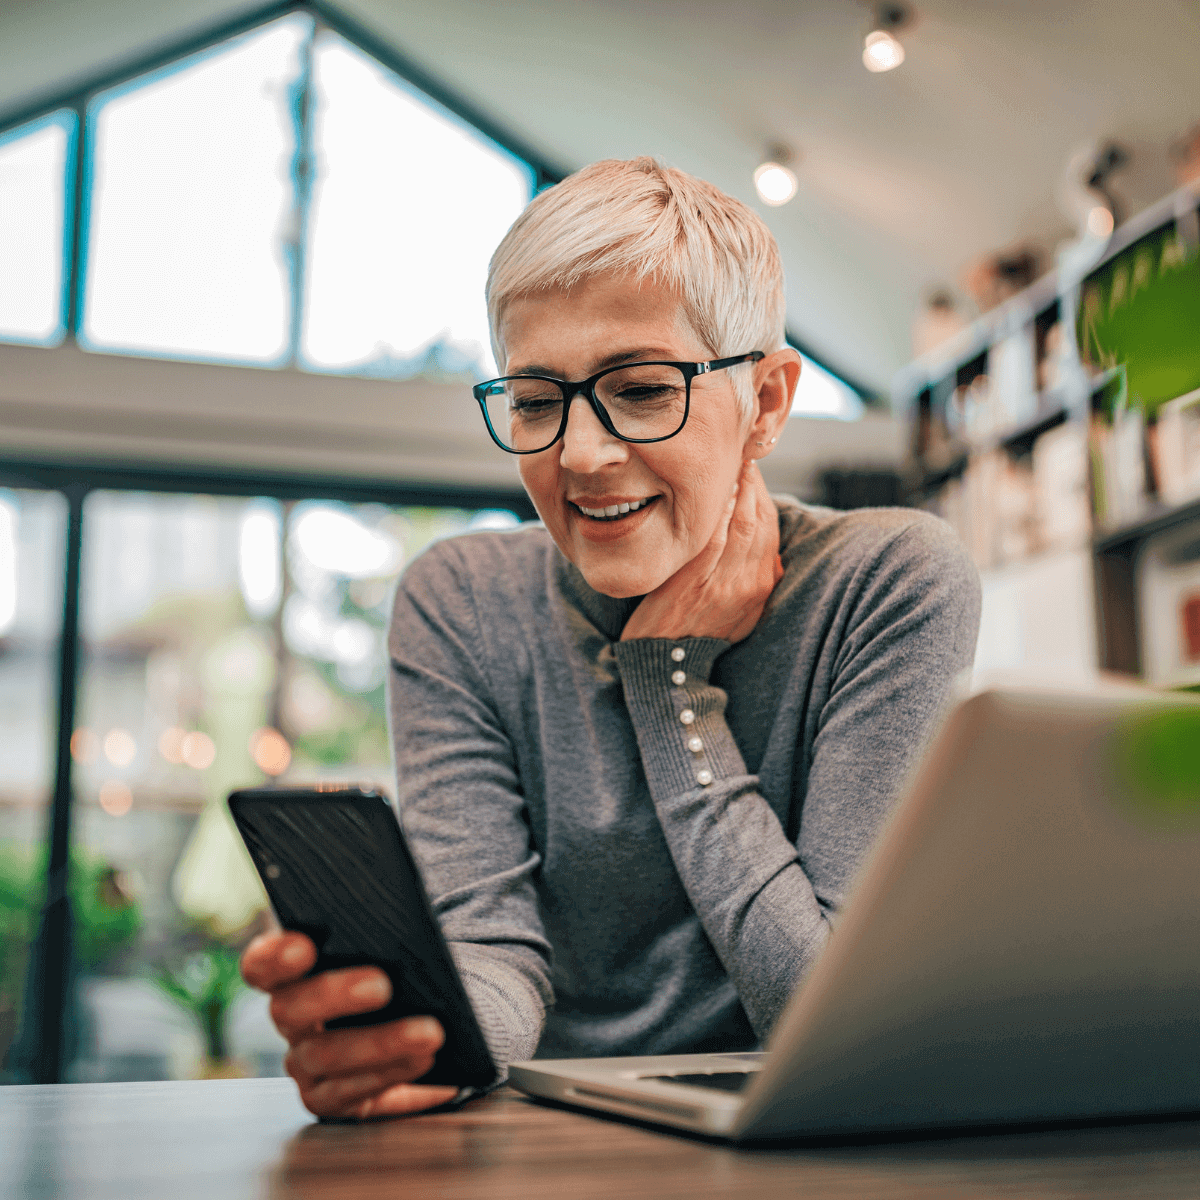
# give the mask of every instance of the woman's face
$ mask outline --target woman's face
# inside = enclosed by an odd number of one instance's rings
[[[615,597],[643,596],[655,589],[704,548],[724,516],[746,449],[751,417],[741,417],[727,371],[697,377],[692,383],[690,413],[682,432],[666,441],[639,445],[623,442],[607,432],[582,394],[572,402],[565,437],[545,451],[518,459],[522,481],[557,546],[596,591]],[[714,357],[688,325],[677,297],[664,288],[601,275],[566,291],[554,290],[510,301],[499,324],[507,374],[535,373],[580,381],[611,365],[634,360],[703,361]],[[598,519],[583,512],[628,503],[643,506],[613,519]],[[760,348],[737,347],[739,354]]]

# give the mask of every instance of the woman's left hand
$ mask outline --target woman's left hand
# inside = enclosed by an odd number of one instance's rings
[[[755,461],[744,462],[736,492],[713,537],[702,551],[638,604],[622,631],[621,640],[708,637],[736,643],[747,637],[757,624],[769,596],[784,573],[779,554],[778,513]]]

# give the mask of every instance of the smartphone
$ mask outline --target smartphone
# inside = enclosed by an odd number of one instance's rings
[[[227,798],[230,812],[257,868],[281,928],[306,934],[315,943],[319,956],[310,974],[346,967],[372,965],[386,972],[393,986],[393,997],[383,1009],[326,1022],[329,1029],[380,1024],[411,1015],[432,1015],[440,1021],[447,1036],[433,1067],[419,1082],[483,1088],[495,1083],[497,1072],[396,816],[386,798],[369,787],[340,786],[311,789],[258,788],[236,791]]]

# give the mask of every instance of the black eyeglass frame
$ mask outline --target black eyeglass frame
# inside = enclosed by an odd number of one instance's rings
[[[582,392],[601,424],[613,436],[628,443],[643,444],[665,441],[679,434],[686,424],[690,411],[690,388],[695,377],[748,362],[756,362],[765,358],[765,352],[755,350],[746,354],[703,362],[678,362],[658,360],[628,362],[607,368],[583,381],[571,382],[544,375],[528,374],[500,377],[474,385],[471,391],[480,406],[489,434],[496,445],[507,453],[520,455],[541,453],[555,445],[565,434],[573,399]],[[685,378],[685,407],[681,423],[672,433],[653,438],[637,439],[623,436],[615,427],[595,392],[596,385],[606,375],[637,366],[660,366],[676,367]],[[493,427],[487,410],[486,393],[491,387],[517,379],[536,380],[556,384],[563,393],[563,415],[558,431],[551,441],[535,450],[516,450],[504,444]]]

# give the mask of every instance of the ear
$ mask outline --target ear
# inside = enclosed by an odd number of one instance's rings
[[[778,438],[788,418],[795,390],[801,373],[802,361],[798,352],[789,346],[764,357],[755,366],[755,398],[751,423],[743,448],[743,459],[759,459],[765,457]]]

